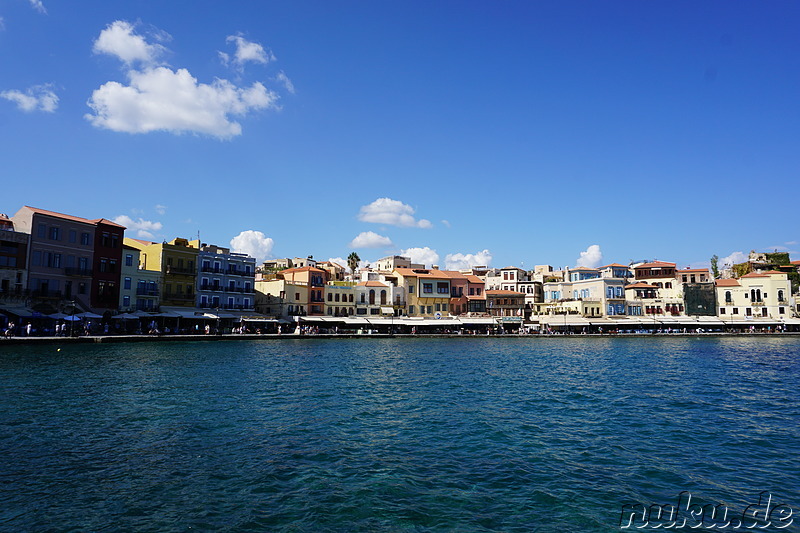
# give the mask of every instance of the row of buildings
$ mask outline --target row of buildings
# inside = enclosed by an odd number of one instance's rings
[[[309,322],[341,324],[375,324],[387,320],[401,324],[465,325],[542,328],[589,326],[712,324],[753,324],[800,325],[800,298],[792,290],[792,280],[797,280],[800,262],[752,252],[748,262],[737,266],[718,280],[706,269],[678,269],[675,263],[657,261],[557,269],[544,264],[528,270],[512,266],[504,268],[476,267],[458,272],[412,263],[409,258],[391,255],[354,272],[331,261],[314,261],[313,257],[276,259],[257,265],[253,257],[218,246],[181,238],[159,243],[124,237],[125,227],[104,218],[90,219],[24,206],[13,216],[0,215],[0,312],[8,317],[25,318],[60,313],[90,312],[106,319],[120,314],[144,317],[159,315],[201,318],[208,317],[269,322]]]

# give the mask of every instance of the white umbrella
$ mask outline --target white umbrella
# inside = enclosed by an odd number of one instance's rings
[[[141,317],[139,315],[127,313],[123,313],[123,314],[116,315],[112,317],[113,319],[134,320],[138,319]]]
[[[89,312],[84,312],[86,313],[81,313],[74,316],[76,316],[81,318],[92,319],[101,319],[102,317],[103,316],[99,315]]]
[[[46,316],[50,318],[58,320],[62,320],[69,317],[70,316],[60,312],[56,313],[54,313]]]

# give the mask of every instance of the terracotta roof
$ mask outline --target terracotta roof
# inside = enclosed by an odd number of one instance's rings
[[[768,270],[770,271],[766,271],[760,272],[763,274],[785,274],[786,272],[779,271],[775,270]]]
[[[450,276],[439,270],[427,269],[396,268],[394,271],[403,276],[412,277],[442,279],[449,279]]]
[[[96,225],[101,222],[105,224],[111,225],[126,229],[126,227],[105,219],[96,219],[92,220],[56,212],[33,207],[28,205],[22,207],[29,209],[35,213],[73,221],[87,224]]]
[[[501,270],[520,270],[525,271],[522,268],[514,266],[510,266],[499,269]]]
[[[628,265],[624,265],[615,263],[611,263],[613,264],[610,264],[598,267],[598,271],[600,269],[604,269],[610,267],[624,268],[628,269]]]
[[[630,284],[625,286],[625,289],[646,288],[659,288],[655,285],[650,284],[643,282],[638,282],[636,283]]]
[[[485,300],[485,294],[480,294],[482,295],[468,295],[465,297],[469,300]]]
[[[467,280],[471,283],[485,284],[486,283],[477,276],[471,274],[466,276]]]
[[[290,273],[303,272],[307,271],[310,272],[314,272],[325,273],[324,270],[309,266],[299,267],[287,269],[281,271],[278,273]]]
[[[758,273],[754,272],[741,276],[741,278],[768,278],[769,276],[768,274],[764,273]]]
[[[663,262],[659,261],[653,261],[655,262],[645,263],[636,266],[633,268],[648,268],[669,267],[675,267],[676,263]]]
[[[507,290],[488,290],[484,292],[487,295],[506,295],[523,296],[526,294],[519,292]]]
[[[735,279],[720,279],[715,281],[716,286],[719,287],[727,287],[740,286],[740,283]]]
[[[156,244],[155,242],[151,241],[144,240],[133,238],[128,237],[129,240],[134,241],[146,246],[153,245],[151,244]]]
[[[358,286],[377,287],[387,287],[389,286],[381,282],[372,280],[374,281],[368,281],[360,282],[357,284]]]
[[[791,264],[796,265],[800,265],[800,260],[795,260],[791,261]]]

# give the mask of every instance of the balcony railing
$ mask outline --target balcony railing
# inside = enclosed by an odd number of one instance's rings
[[[159,290],[157,288],[155,289],[145,289],[137,288],[136,291],[136,295],[139,296],[156,296],[159,294]]]
[[[166,292],[162,295],[164,299],[175,300],[190,301],[194,299],[194,294],[188,293],[178,293]]]
[[[176,274],[196,276],[197,272],[194,270],[186,268],[182,268],[169,265],[167,265],[165,270],[166,274]]]
[[[201,283],[200,290],[204,291],[221,292],[224,290],[222,285],[208,284],[202,284]]]

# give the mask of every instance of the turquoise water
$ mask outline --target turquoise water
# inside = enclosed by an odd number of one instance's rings
[[[758,493],[767,490],[795,509],[794,527],[800,524],[800,338],[598,338],[472,339],[390,339],[243,341],[47,347],[0,347],[0,529],[6,531],[176,531],[199,530],[266,531],[618,531],[622,504],[675,502],[681,491],[740,510],[758,502]]]

